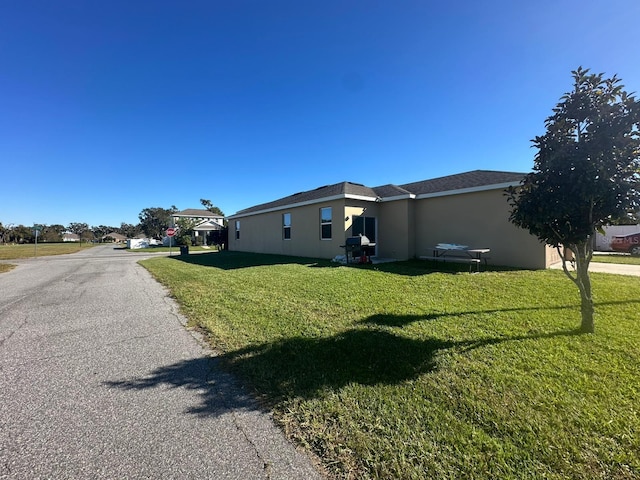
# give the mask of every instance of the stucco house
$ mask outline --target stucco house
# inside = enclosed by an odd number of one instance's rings
[[[71,233],[67,232],[62,235],[62,238],[63,242],[79,242],[80,240],[80,236],[74,233]]]
[[[127,237],[123,235],[116,232],[109,232],[100,239],[105,242],[105,239],[113,239],[111,240],[117,243],[123,243],[127,241]]]
[[[433,255],[434,246],[440,243],[454,243],[468,245],[474,248],[489,248],[491,264],[537,269],[542,269],[559,260],[555,249],[542,243],[536,237],[508,222],[509,208],[504,192],[507,187],[518,185],[525,174],[510,172],[477,170],[468,172],[401,185],[386,185],[372,188],[361,184],[344,182],[294,194],[274,201],[244,209],[229,217],[229,250],[323,258],[333,258],[344,253],[343,245],[348,237],[364,234],[375,244],[375,256],[382,258],[401,260]]]
[[[196,222],[194,229],[195,238],[193,239],[196,243],[198,237],[202,238],[202,243],[207,246],[207,237],[212,236],[212,232],[221,232],[224,228],[224,217],[213,213],[205,209],[187,209],[174,213],[172,216],[173,226],[180,219],[188,219]]]

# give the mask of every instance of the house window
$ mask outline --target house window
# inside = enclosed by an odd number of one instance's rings
[[[283,233],[283,239],[287,240],[291,239],[291,215],[290,213],[286,213],[282,215]]]
[[[321,238],[322,240],[331,239],[332,237],[332,207],[325,207],[320,209],[320,216]]]
[[[237,220],[235,222],[235,236],[236,240],[239,240],[240,238],[240,222],[241,221]]]
[[[376,243],[376,221],[375,217],[353,216],[352,231],[352,235],[355,236],[363,235],[367,237],[371,243]]]

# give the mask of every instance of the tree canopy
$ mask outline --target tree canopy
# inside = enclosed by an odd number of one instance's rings
[[[618,77],[605,78],[603,74],[593,74],[581,67],[572,72],[574,80],[574,90],[564,95],[545,122],[546,133],[531,140],[536,150],[533,172],[526,176],[519,187],[509,189],[508,196],[512,208],[510,219],[513,223],[528,230],[542,241],[557,247],[563,261],[564,271],[580,290],[582,302],[582,331],[593,331],[593,306],[588,268],[593,252],[593,237],[599,228],[621,218],[630,218],[640,209],[640,105],[633,95],[626,92]],[[564,252],[560,247],[569,247],[575,256],[576,275],[567,268]]]
[[[166,229],[171,225],[171,217],[178,209],[174,206],[170,207],[172,208],[166,209],[159,207],[146,208],[142,210],[139,216],[141,230],[148,236],[154,238],[162,238]]]

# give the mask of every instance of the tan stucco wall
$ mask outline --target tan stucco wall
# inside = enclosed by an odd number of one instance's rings
[[[497,265],[506,265],[527,268],[547,268],[548,248],[525,230],[518,228],[509,222],[509,206],[502,190],[491,190],[478,192],[416,200],[416,243],[415,256],[433,256],[433,247],[438,243],[456,243],[478,248],[491,248],[490,263]]]
[[[415,230],[414,207],[413,200],[407,199],[388,202],[383,202],[379,204],[378,239],[378,248],[377,255],[382,258],[390,258],[400,260],[406,260],[414,257],[415,245]]]
[[[243,251],[261,253],[279,254],[317,258],[331,258],[344,253],[345,233],[351,226],[352,216],[361,214],[363,207],[345,208],[345,200],[337,200],[329,202],[320,203],[238,218],[231,218],[229,224],[229,249],[233,251]],[[332,207],[332,240],[320,240],[320,209],[325,207]],[[291,239],[283,240],[282,217],[284,213],[291,213]],[[235,220],[240,220],[240,240],[235,239]]]
[[[438,243],[459,243],[479,248],[484,247],[491,249],[489,263],[496,265],[506,265],[525,268],[545,268],[555,261],[557,256],[555,249],[545,246],[525,230],[517,228],[508,221],[509,207],[502,190],[485,191],[416,200],[406,199],[378,203],[346,199],[336,200],[239,218],[241,226],[240,240],[235,239],[235,218],[231,217],[229,223],[229,250],[289,255],[316,258],[330,258],[344,254],[345,237],[352,236],[351,226],[354,216],[364,215],[377,218],[376,253],[377,257],[404,260],[421,256],[432,256],[434,246]],[[320,240],[320,208],[332,206],[332,240]],[[291,240],[283,240],[282,213],[291,213]]]

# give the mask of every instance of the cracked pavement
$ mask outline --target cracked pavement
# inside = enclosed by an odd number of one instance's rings
[[[184,327],[185,320],[165,291],[136,261],[149,255],[123,253],[110,246],[99,246],[77,254],[11,261],[19,267],[0,275],[0,479],[120,479],[304,479],[323,478],[309,457],[287,441],[266,412],[247,395],[231,375],[222,371],[206,346]]]

